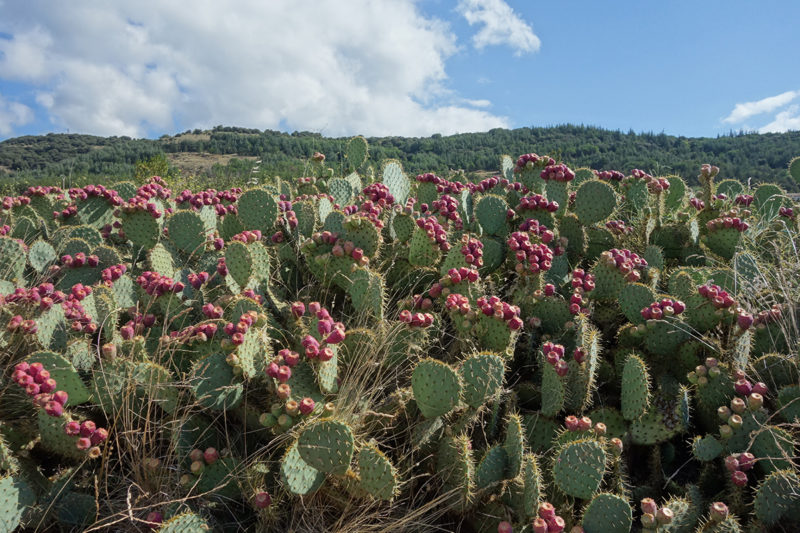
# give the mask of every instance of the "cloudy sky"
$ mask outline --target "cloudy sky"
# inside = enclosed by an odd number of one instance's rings
[[[712,136],[732,130],[784,131],[800,129],[800,2],[789,0],[673,0],[665,2],[574,0],[203,0],[73,1],[49,0],[0,0],[0,139],[27,134],[65,132],[152,137],[221,124],[266,129],[315,131],[327,135],[425,135],[489,130],[496,127],[543,126],[570,123],[692,136]]]

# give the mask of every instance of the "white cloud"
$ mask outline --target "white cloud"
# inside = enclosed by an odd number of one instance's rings
[[[456,10],[467,20],[470,26],[478,24],[484,25],[473,37],[473,42],[476,48],[480,49],[492,45],[507,44],[515,50],[515,55],[521,55],[522,53],[538,51],[541,44],[540,40],[534,33],[530,25],[520,18],[504,0],[460,0]]]
[[[144,136],[148,131],[167,132],[178,126],[192,128],[223,124],[257,128],[310,130],[329,135],[424,135],[484,130],[509,126],[507,119],[466,104],[446,88],[445,62],[457,50],[454,33],[441,21],[423,17],[412,0],[373,1],[369,0],[285,0],[225,2],[214,0],[197,0],[190,5],[176,0],[81,2],[33,1],[0,3],[0,31],[13,35],[12,39],[0,39],[0,79],[27,82],[38,90],[37,102],[49,112],[53,122],[74,131],[107,135]]]
[[[27,106],[21,103],[8,101],[0,94],[0,135],[10,135],[15,126],[22,126],[31,122],[34,117],[33,111]]]
[[[773,111],[789,103],[800,95],[800,91],[788,91],[778,95],[769,97],[756,101],[736,104],[731,113],[723,119],[723,122],[734,124],[739,123],[753,116]]]
[[[760,133],[795,131],[800,130],[800,105],[791,105],[785,110],[778,113],[772,122],[758,129]]]

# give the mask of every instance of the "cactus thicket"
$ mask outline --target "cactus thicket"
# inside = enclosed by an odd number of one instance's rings
[[[158,176],[139,186],[33,187],[2,201],[0,212],[0,354],[3,366],[0,409],[0,528],[8,530],[151,528],[159,531],[406,530],[629,532],[789,531],[800,527],[800,476],[797,459],[800,413],[797,286],[769,284],[798,246],[797,208],[777,185],[745,186],[737,180],[717,180],[719,168],[703,164],[695,191],[680,177],[572,168],[545,155],[501,156],[501,175],[476,181],[463,174],[408,176],[398,160],[373,163],[366,138],[347,141],[338,171],[316,152],[299,181],[275,180],[257,187],[175,192]],[[797,159],[788,170],[799,181]]]

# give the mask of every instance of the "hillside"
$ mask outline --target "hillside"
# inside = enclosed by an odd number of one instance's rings
[[[655,174],[679,174],[695,185],[698,166],[707,162],[719,165],[724,176],[745,180],[750,177],[756,182],[773,181],[790,190],[797,190],[797,185],[789,180],[786,170],[788,162],[800,152],[800,132],[777,134],[734,134],[713,138],[690,138],[659,134],[612,131],[591,127],[567,125],[547,128],[494,129],[488,132],[418,138],[396,137],[369,138],[371,159],[376,162],[389,157],[400,159],[410,173],[428,172],[446,173],[450,169],[463,169],[468,172],[497,170],[498,156],[507,152],[513,156],[529,152],[548,154],[573,166],[629,171],[634,168],[641,168]],[[215,173],[230,175],[225,170],[234,159],[240,168],[250,169],[240,159],[260,159],[262,172],[289,177],[302,176],[308,156],[317,151],[326,153],[328,164],[336,168],[347,139],[326,137],[310,132],[287,133],[219,126],[210,131],[195,130],[154,140],[67,134],[19,137],[0,142],[0,176],[32,179],[55,178],[61,176],[131,176],[136,162],[164,152],[184,174],[204,173],[213,178]]]

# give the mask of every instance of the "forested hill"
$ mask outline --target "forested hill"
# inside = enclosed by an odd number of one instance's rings
[[[419,138],[399,137],[369,138],[371,160],[377,162],[386,158],[400,159],[409,173],[435,172],[447,175],[448,169],[463,169],[467,171],[497,171],[500,154],[518,155],[530,152],[549,155],[572,166],[628,171],[639,167],[654,174],[679,174],[694,184],[701,163],[711,163],[720,167],[724,177],[776,182],[791,190],[797,190],[797,185],[790,181],[786,169],[791,158],[800,154],[800,132],[777,134],[734,134],[713,138],[691,138],[657,134],[626,133],[590,127],[568,125],[546,128],[494,129],[488,132]],[[0,175],[31,178],[51,178],[59,176],[130,176],[133,172],[134,164],[158,154],[233,154],[258,158],[263,171],[287,177],[302,175],[305,162],[316,150],[325,153],[328,164],[337,169],[347,138],[325,138],[319,134],[306,132],[287,133],[219,126],[210,131],[195,130],[154,140],[67,134],[19,137],[0,142]]]

